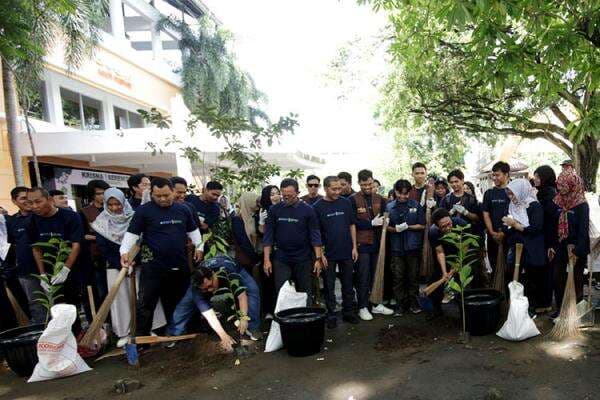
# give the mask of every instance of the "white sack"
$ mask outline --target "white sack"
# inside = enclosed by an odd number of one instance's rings
[[[521,341],[539,335],[540,333],[528,312],[529,305],[528,298],[524,296],[524,288],[522,284],[513,280],[508,285],[510,293],[510,306],[507,319],[503,326],[496,334],[505,340],[514,341]]]

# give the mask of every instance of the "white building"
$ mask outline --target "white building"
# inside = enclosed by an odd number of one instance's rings
[[[203,131],[195,135],[193,145],[205,151],[205,165],[190,165],[176,145],[163,146],[165,139],[173,135],[189,140],[185,130],[188,111],[181,96],[182,86],[179,76],[174,71],[182,64],[177,32],[156,32],[156,23],[164,16],[172,16],[193,25],[199,17],[207,15],[219,23],[200,0],[110,0],[110,16],[106,22],[100,43],[95,52],[95,56],[76,70],[68,72],[63,60],[63,48],[59,42],[47,57],[42,81],[39,86],[39,98],[33,102],[30,118],[35,129],[34,144],[41,168],[42,184],[46,187],[66,190],[78,204],[83,196],[83,186],[91,179],[103,178],[116,186],[126,187],[126,178],[133,173],[142,172],[154,176],[182,175],[197,186],[207,174],[208,167],[215,165],[218,153],[224,149],[224,145]],[[31,160],[32,152],[26,133],[19,135],[18,147],[23,158],[19,160],[10,160],[6,138],[6,126],[2,100],[0,107],[0,129],[2,133],[0,171],[0,205],[10,208],[9,191],[14,184],[11,162],[21,162],[24,167],[27,184],[35,183]],[[319,159],[276,146],[264,151],[264,157],[284,169],[303,168],[315,168],[323,162]],[[161,129],[145,124],[138,111],[155,108],[172,119],[171,129]],[[160,144],[163,152],[152,155],[148,142]]]

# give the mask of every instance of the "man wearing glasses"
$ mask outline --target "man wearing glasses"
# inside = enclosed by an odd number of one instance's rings
[[[315,175],[309,175],[306,181],[306,185],[309,193],[301,197],[301,201],[302,200],[309,205],[313,205],[317,201],[324,197],[319,194],[320,182],[320,178]]]

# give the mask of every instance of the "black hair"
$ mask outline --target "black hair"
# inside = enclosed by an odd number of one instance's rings
[[[502,173],[509,174],[510,172],[510,165],[507,163],[503,161],[499,161],[494,164],[492,168],[492,172],[494,172],[501,171]]]
[[[106,190],[111,187],[108,183],[103,180],[92,180],[87,183],[87,191],[88,199],[92,200],[95,194],[95,190],[98,189]]]
[[[191,274],[191,283],[196,289],[201,290],[201,286],[204,282],[205,279],[212,279],[213,274],[213,270],[199,263]]]
[[[317,179],[320,184],[321,181],[319,177],[313,174],[314,175],[311,175],[307,176],[306,180],[306,184],[307,183],[311,180]]]
[[[446,217],[450,217],[449,211],[443,207],[439,207],[441,208],[438,208],[433,212],[432,217],[433,222],[437,224],[440,220]]]
[[[137,187],[141,182],[143,178],[148,178],[146,174],[141,173],[136,174],[132,175],[128,178],[127,182],[129,189],[133,192],[135,187]]]
[[[352,176],[350,173],[343,171],[339,173],[338,173],[337,177],[344,180],[350,184],[352,183]]]
[[[41,187],[33,187],[28,189],[27,188],[27,193],[31,193],[40,192],[43,197],[49,200],[50,194],[45,188]]]
[[[455,169],[449,173],[447,178],[449,182],[451,178],[454,177],[458,178],[460,180],[464,180],[464,174],[461,170],[457,169]]]
[[[441,177],[437,178],[433,186],[442,185],[447,189],[448,189],[448,184],[445,178]]]
[[[469,181],[466,181],[463,183],[469,187],[471,191],[473,196],[477,202],[477,198],[476,191],[475,187],[473,183]]]
[[[427,169],[424,163],[420,162],[413,163],[411,171],[413,171],[418,168],[424,168],[425,170]]]
[[[329,187],[333,181],[334,182],[339,181],[340,178],[336,176],[332,175],[333,176],[328,176],[324,178],[324,183],[323,181],[324,187]]]
[[[542,165],[533,172],[538,175],[540,182],[540,187],[556,187],[556,175],[554,171],[550,166],[546,165]]]
[[[66,194],[63,191],[55,189],[51,190],[49,190],[48,193],[51,196],[55,196],[59,195],[63,196]]]
[[[223,190],[223,187],[221,183],[217,181],[210,181],[206,184],[205,189],[208,190]]]
[[[166,178],[160,177],[156,177],[152,179],[151,184],[151,192],[155,186],[156,187],[160,189],[160,188],[164,188],[166,186],[173,190],[173,186],[170,180]]]
[[[388,195],[387,198],[390,199],[396,199],[396,194],[394,189],[392,189],[388,191]]]
[[[380,187],[381,185],[381,184],[379,180],[375,179],[374,178],[374,183],[377,183]]]
[[[411,191],[412,187],[411,183],[407,180],[403,179],[400,179],[395,182],[394,187],[394,191],[398,191],[398,192],[402,193],[405,189],[407,193]]]
[[[177,184],[182,184],[187,187],[187,182],[183,177],[177,176],[173,176],[175,177],[171,177],[170,180],[173,186],[174,186]]]
[[[15,186],[10,192],[11,198],[12,200],[16,200],[19,194],[23,192],[27,192],[28,190],[28,188],[24,186]]]
[[[371,171],[367,169],[362,169],[364,170],[360,170],[357,175],[358,179],[359,182],[363,182],[368,180],[369,178],[373,178],[373,176],[372,171]]]
[[[281,189],[283,189],[287,187],[293,186],[297,192],[299,191],[299,187],[298,183],[295,179],[291,178],[286,178],[284,179],[283,179],[280,185]]]
[[[263,188],[261,192],[260,202],[260,206],[261,210],[269,210],[269,209],[272,205],[271,200],[270,198],[272,189],[274,188],[280,191],[279,189],[280,188],[275,185],[268,185]]]

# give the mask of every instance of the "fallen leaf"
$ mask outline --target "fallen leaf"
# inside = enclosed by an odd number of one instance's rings
[[[240,364],[240,360],[238,359],[236,359],[234,363],[235,366],[239,366]]]
[[[317,361],[322,361],[326,358],[322,357],[317,358]]]

